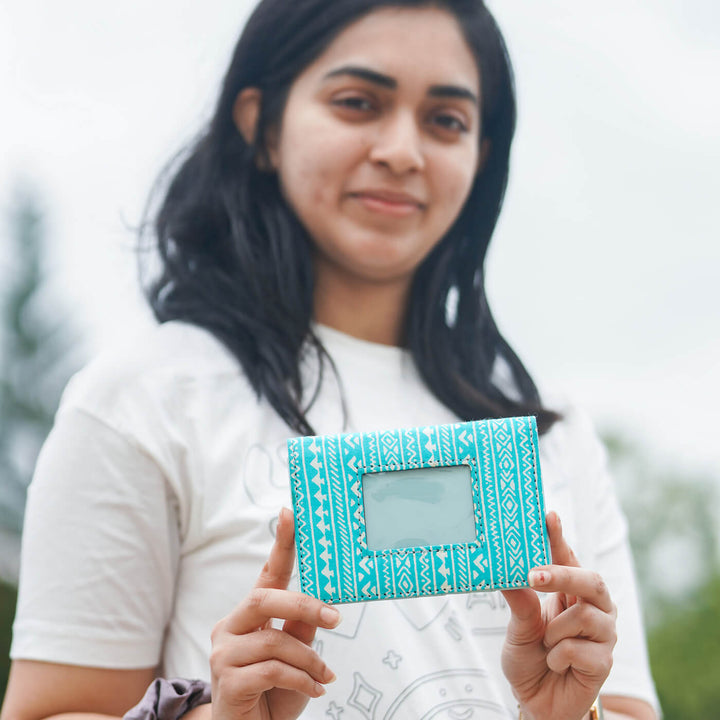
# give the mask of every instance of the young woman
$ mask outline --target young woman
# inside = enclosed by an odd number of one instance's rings
[[[532,379],[497,330],[484,295],[483,260],[503,200],[515,114],[512,77],[502,38],[481,0],[262,0],[238,42],[213,120],[170,180],[154,224],[163,270],[150,286],[149,299],[161,325],[124,354],[99,358],[71,382],[38,465],[29,498],[12,669],[2,720],[33,720],[63,713],[79,718],[123,715],[157,677],[201,678],[212,683],[212,702],[189,709],[187,718],[508,718],[584,719],[599,692],[608,718],[654,718],[656,702],[647,663],[625,530],[598,442],[584,417],[570,407],[557,413],[543,407]],[[290,589],[294,552],[284,445],[288,435],[407,426],[527,413],[538,416],[554,565],[530,573],[534,589],[350,605],[337,610]],[[168,720],[188,708],[160,697],[147,715]]]

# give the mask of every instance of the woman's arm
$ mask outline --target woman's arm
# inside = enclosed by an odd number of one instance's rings
[[[606,696],[601,696],[604,713],[604,720],[657,720],[657,716],[653,708],[647,702],[634,698],[618,696]]]
[[[289,720],[298,716],[310,697],[316,697],[324,693],[323,684],[334,680],[334,675],[310,646],[317,627],[334,628],[341,618],[337,610],[312,597],[286,591],[294,563],[294,531],[292,514],[284,509],[279,515],[275,544],[253,591],[225,618],[215,625],[210,666],[212,671],[214,707],[195,708],[188,720],[201,720],[212,716],[229,719],[271,717]],[[40,720],[61,715],[63,720],[104,720],[120,717],[139,702],[155,675],[154,668],[135,670],[109,670],[31,661],[14,661],[5,704],[0,720]],[[282,630],[271,627],[273,617],[284,621]]]
[[[141,699],[156,673],[153,668],[126,670],[93,668],[16,659],[12,664],[10,675],[0,720],[40,720],[58,715],[64,715],[63,720],[98,720],[110,717],[121,717]]]
[[[121,716],[140,700],[155,676],[163,633],[171,609],[178,541],[176,523],[163,474],[157,465],[119,432],[84,410],[66,406],[58,415],[56,423],[42,451],[28,497],[23,544],[23,558],[12,654],[13,660],[1,720],[35,720],[69,712]]]

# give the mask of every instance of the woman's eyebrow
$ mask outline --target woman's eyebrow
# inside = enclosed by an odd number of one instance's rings
[[[391,90],[397,89],[398,82],[392,77],[365,67],[352,65],[345,65],[330,71],[324,76],[323,80],[345,75],[355,77]],[[462,86],[444,84],[431,86],[428,90],[428,95],[432,97],[441,97],[467,99],[478,106],[478,96],[467,88]]]
[[[364,67],[351,65],[346,65],[333,70],[327,73],[323,79],[328,79],[345,75],[353,76],[388,89],[397,89],[397,81],[392,77]]]
[[[466,99],[477,105],[479,104],[477,95],[465,87],[453,85],[434,85],[429,88],[428,93],[431,97],[442,97]]]

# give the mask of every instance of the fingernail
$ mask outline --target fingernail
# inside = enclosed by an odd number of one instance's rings
[[[316,696],[318,697],[324,695],[326,692],[326,690],[321,683],[315,682],[315,686]]]
[[[341,620],[341,616],[339,612],[335,609],[331,607],[325,606],[320,610],[320,616],[324,624],[325,624],[332,628],[337,626]]]
[[[325,683],[330,683],[335,682],[336,678],[337,680],[335,673],[327,667],[326,666],[324,675],[325,681]]]
[[[536,587],[546,585],[550,580],[550,573],[543,571],[531,571],[528,576],[528,580],[530,587]]]

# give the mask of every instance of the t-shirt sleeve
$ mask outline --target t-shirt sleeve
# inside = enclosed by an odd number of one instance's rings
[[[174,496],[157,464],[130,438],[81,408],[73,407],[61,410],[39,457],[35,475],[29,489],[23,539],[18,605],[10,657],[107,668],[131,668],[156,667],[160,659],[163,635],[171,613],[179,550],[178,514]]]
[[[617,643],[614,649],[612,670],[602,690],[603,694],[633,697],[647,701],[660,710],[649,666],[643,622],[633,561],[629,544],[627,521],[619,504],[605,449],[590,420],[584,413],[573,410],[568,413],[568,419],[573,428],[568,439],[572,444],[570,452],[575,458],[573,473],[575,484],[575,514],[583,535],[583,544],[588,548],[587,563],[603,577],[617,607]]]

